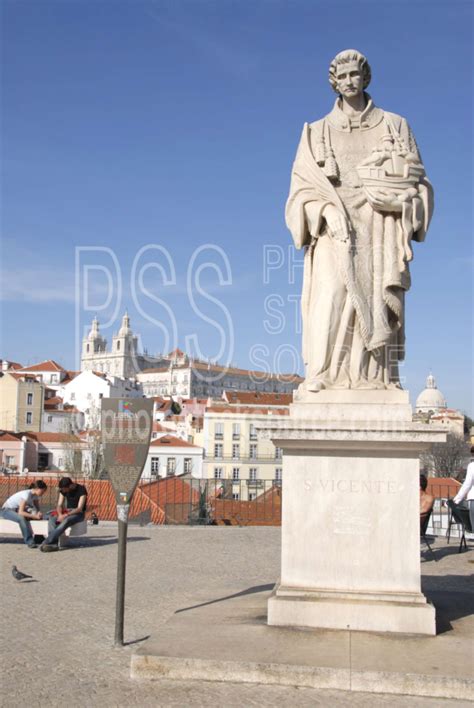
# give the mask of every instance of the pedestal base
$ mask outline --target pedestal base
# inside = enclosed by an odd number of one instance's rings
[[[433,443],[445,441],[445,431],[434,426],[412,422],[407,393],[402,391],[343,392],[323,391],[291,404],[289,419],[272,422],[261,432],[283,450],[282,535],[281,581],[268,605],[268,623],[274,625],[388,632],[398,632],[431,635],[435,633],[435,611],[421,593],[420,556],[419,454]]]
[[[435,609],[421,593],[412,595],[391,597],[386,594],[313,592],[302,589],[285,588],[278,584],[268,602],[268,625],[363,631],[403,633],[430,635],[436,635],[436,624]]]

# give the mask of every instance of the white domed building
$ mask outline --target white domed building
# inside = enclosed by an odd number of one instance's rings
[[[443,394],[437,387],[437,386],[434,376],[430,373],[426,381],[426,387],[419,395],[416,401],[416,413],[431,414],[438,414],[448,407]]]

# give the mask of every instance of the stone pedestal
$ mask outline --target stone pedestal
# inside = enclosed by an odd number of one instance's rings
[[[420,586],[419,453],[432,443],[445,441],[445,432],[432,426],[413,422],[407,391],[349,391],[343,390],[306,394],[291,405],[289,419],[276,421],[260,432],[283,450],[282,539],[281,578],[268,604],[268,623],[272,625],[426,634],[435,634],[435,608],[426,602]]]

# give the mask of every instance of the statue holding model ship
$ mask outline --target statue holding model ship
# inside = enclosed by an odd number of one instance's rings
[[[337,55],[330,65],[329,80],[338,97],[331,112],[321,120],[305,125],[292,170],[290,193],[286,208],[286,220],[297,248],[305,248],[302,302],[303,336],[303,357],[306,371],[303,391],[319,391],[323,389],[381,389],[400,388],[398,363],[404,356],[404,297],[410,286],[409,263],[413,258],[412,241],[424,241],[433,209],[433,196],[415,140],[406,119],[378,108],[365,91],[371,80],[371,70],[366,58],[357,50],[345,50]]]

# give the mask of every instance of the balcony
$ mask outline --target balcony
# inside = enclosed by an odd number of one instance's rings
[[[217,440],[223,440],[224,434],[223,436],[223,432],[215,432],[214,435],[214,439]]]
[[[224,455],[216,456],[212,454],[206,454],[203,461],[211,463],[217,460],[224,462],[234,462],[238,459],[239,462],[243,464],[257,464],[255,463],[273,464],[281,467],[281,461],[273,456],[275,455],[259,455],[255,457],[251,457],[248,455],[241,455],[237,458],[232,456],[233,455]]]
[[[247,479],[249,480],[245,480],[248,487],[251,488],[263,488],[265,485],[265,480],[261,479],[257,479],[251,480],[253,479]]]

